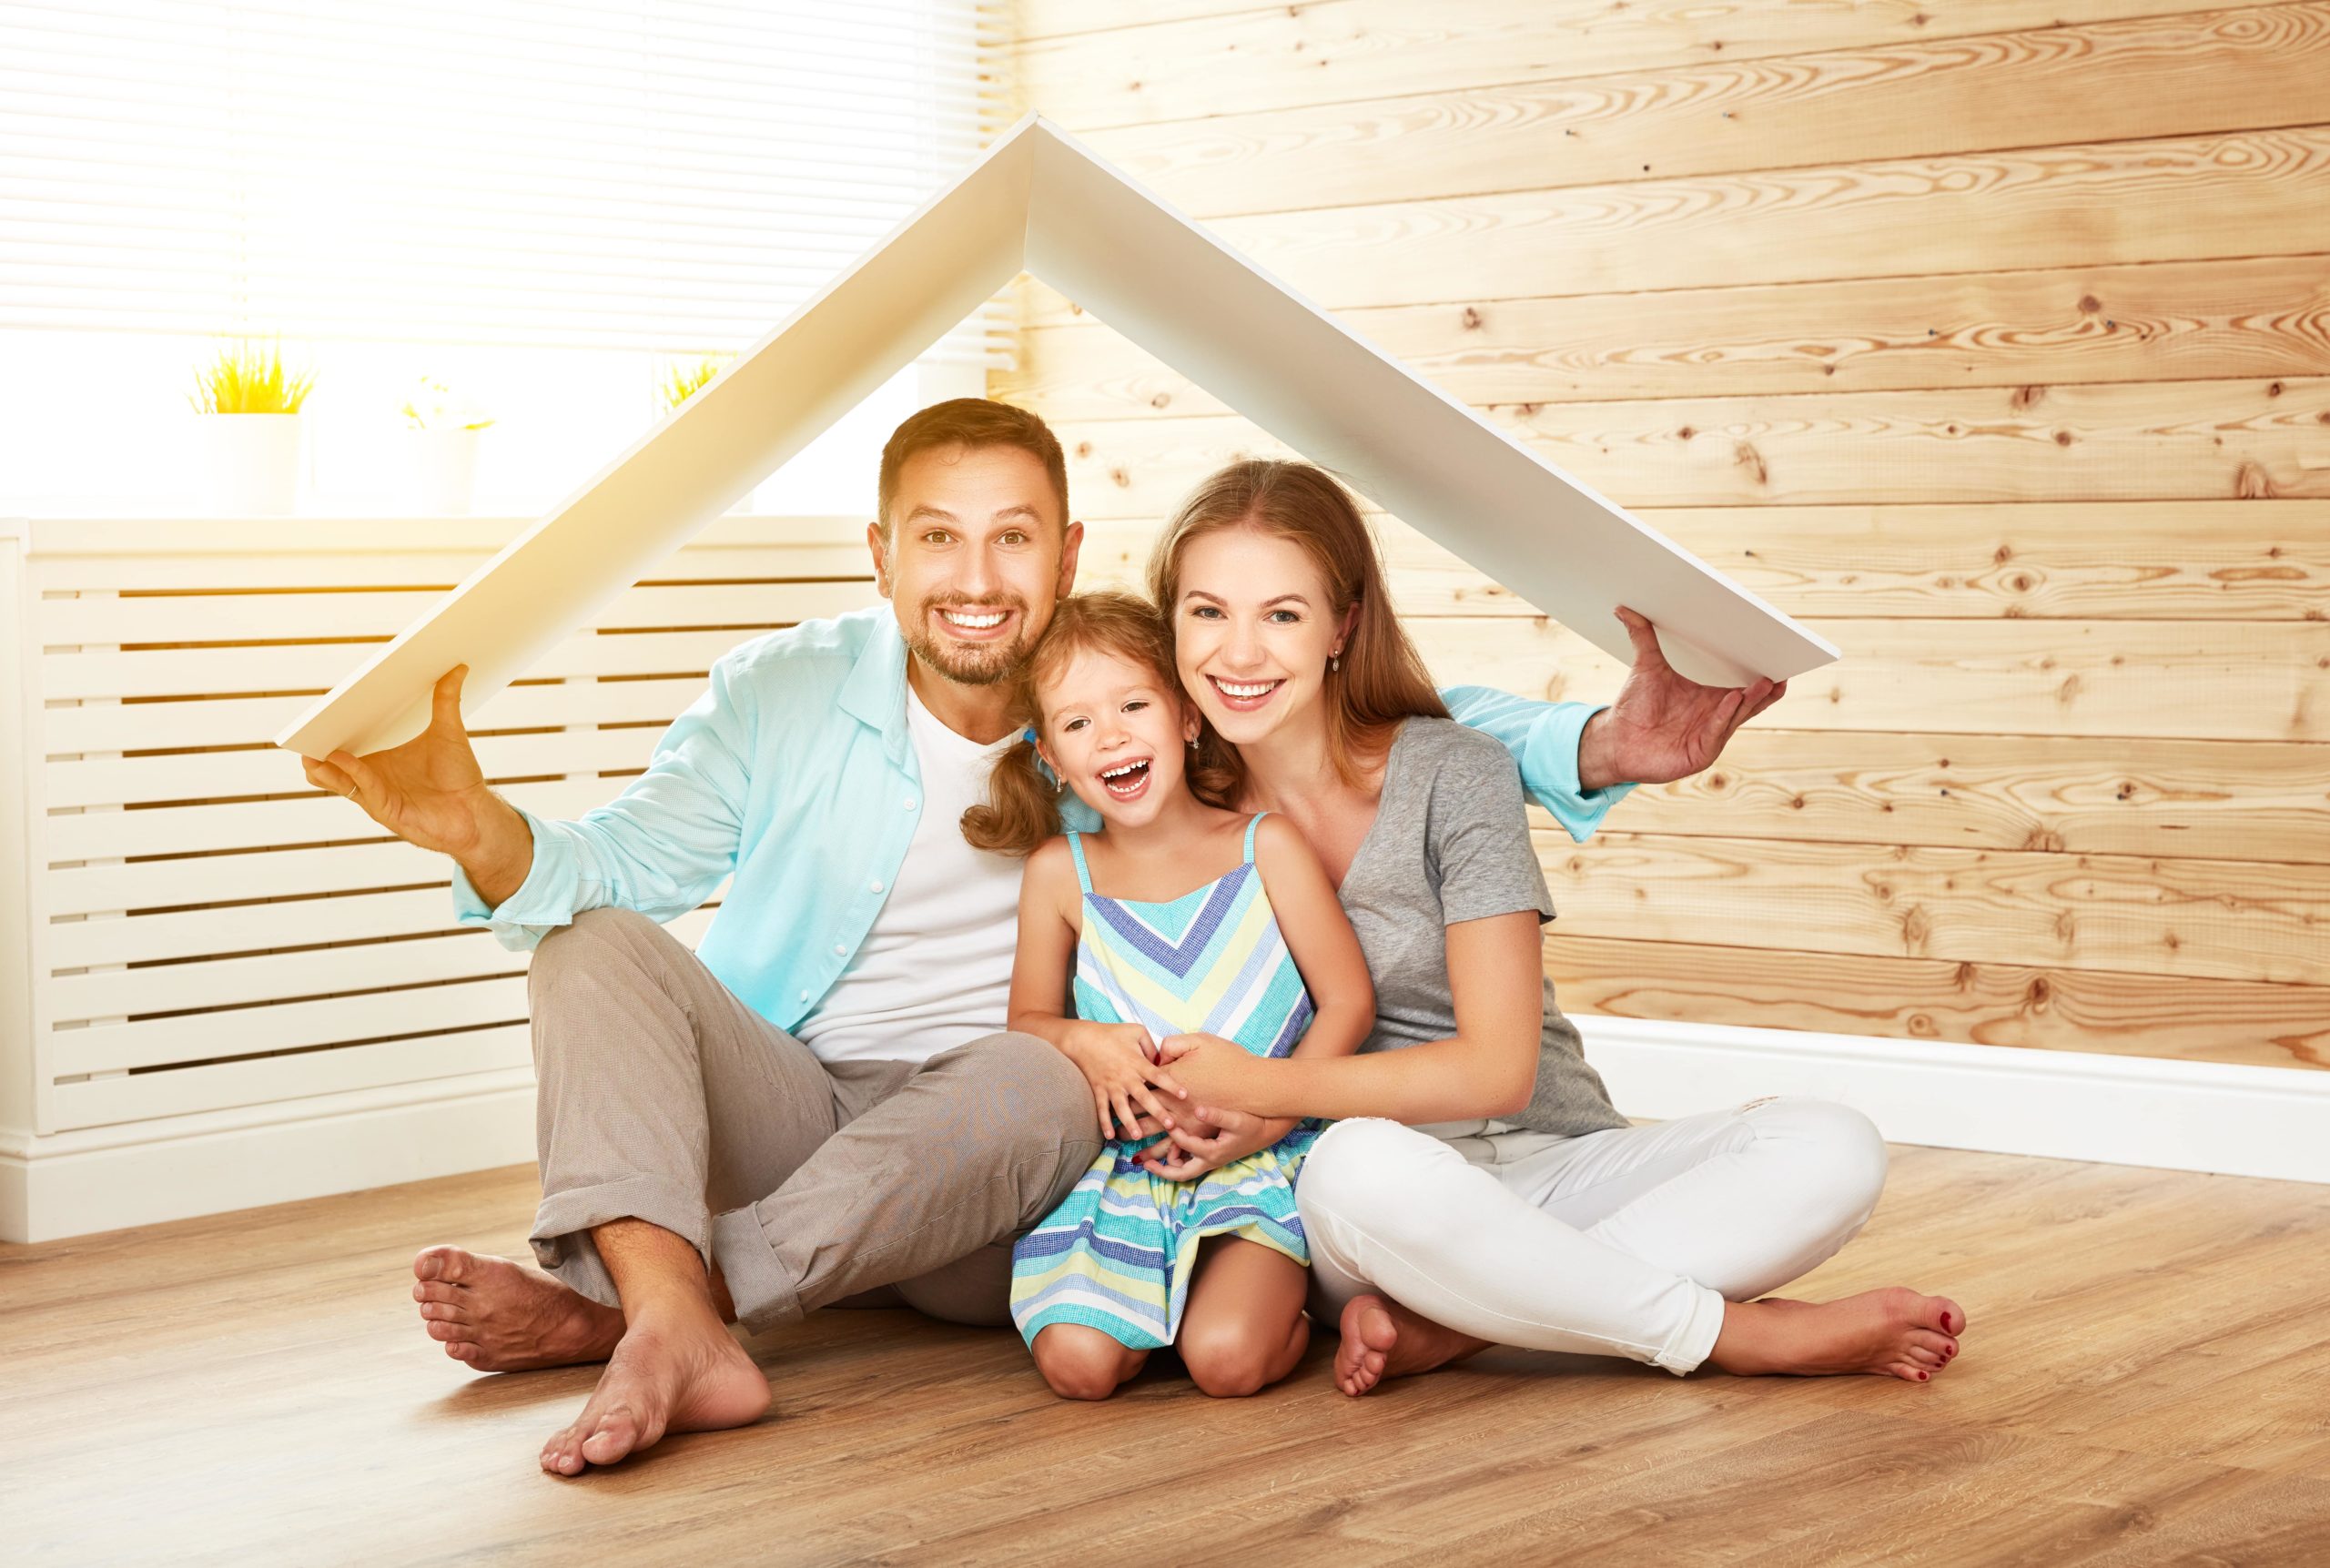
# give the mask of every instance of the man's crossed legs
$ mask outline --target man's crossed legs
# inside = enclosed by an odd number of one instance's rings
[[[660,926],[629,910],[592,910],[542,941],[530,971],[542,1199],[531,1236],[539,1269],[441,1245],[416,1257],[414,1297],[447,1354],[481,1371],[516,1371],[605,1359],[609,1366],[580,1417],[543,1446],[543,1468],[565,1474],[616,1461],[672,1431],[741,1425],[759,1418],[770,1401],[766,1379],[724,1325],[732,1320],[758,1333],[827,1305],[908,1305],[949,1321],[1007,1323],[1010,1242],[1064,1199],[1101,1147],[1082,1076],[1052,1047],[1028,1036],[999,1032],[926,1061],[822,1061],[747,1007]]]

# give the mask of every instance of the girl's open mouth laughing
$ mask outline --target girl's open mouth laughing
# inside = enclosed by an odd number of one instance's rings
[[[1129,802],[1140,798],[1149,786],[1150,773],[1150,759],[1139,758],[1114,764],[1099,772],[1099,780],[1110,796],[1119,801]]]

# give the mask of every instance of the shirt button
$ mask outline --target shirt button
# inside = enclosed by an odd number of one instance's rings
[[[808,1001],[810,997],[810,993],[805,989],[799,992],[799,999],[805,1003]]]
[[[845,946],[837,944],[834,948],[834,952],[836,956],[846,956],[847,950]]]
[[[904,809],[910,812],[916,809],[917,802],[914,797],[910,796],[904,800]]]
[[[870,883],[870,889],[873,893],[879,894],[884,891],[884,883],[877,879]]]

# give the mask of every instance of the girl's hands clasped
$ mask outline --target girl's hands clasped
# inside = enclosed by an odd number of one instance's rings
[[[1298,1125],[1296,1118],[1270,1118],[1219,1108],[1199,1108],[1164,1128],[1164,1137],[1142,1149],[1137,1158],[1143,1168],[1153,1175],[1178,1181],[1190,1181],[1231,1163],[1275,1145]]]
[[[1254,1055],[1235,1043],[1208,1033],[1171,1035],[1159,1044],[1159,1063],[1174,1071],[1180,1085],[1205,1105],[1243,1109],[1278,1063]]]
[[[1294,1118],[1264,1118],[1234,1108],[1257,1070],[1267,1071],[1269,1064],[1232,1042],[1205,1033],[1170,1036],[1159,1045],[1160,1062],[1177,1070],[1187,1090],[1192,1090],[1207,1103],[1190,1105],[1180,1118],[1166,1118],[1161,1128],[1164,1136],[1140,1152],[1140,1161],[1151,1174],[1186,1182],[1276,1144],[1298,1124]]]
[[[1138,1137],[1143,1111],[1158,1125],[1170,1128],[1175,1118],[1156,1091],[1185,1102],[1188,1093],[1156,1058],[1156,1047],[1145,1027],[1136,1023],[1105,1023],[1089,1021],[1078,1024],[1062,1047],[1084,1075],[1093,1093],[1102,1137],[1111,1138]]]

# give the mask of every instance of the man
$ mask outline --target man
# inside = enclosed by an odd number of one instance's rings
[[[1035,415],[972,398],[922,410],[885,447],[869,546],[887,607],[769,634],[731,652],[623,794],[572,824],[535,820],[487,790],[460,720],[458,668],[438,683],[431,729],[398,749],[305,764],[309,781],[352,799],[400,837],[453,857],[456,908],[514,948],[539,945],[528,984],[540,1084],[538,1131],[543,1196],[531,1238],[539,1268],[435,1246],[415,1259],[415,1299],[446,1353],[484,1371],[607,1361],[582,1415],[544,1444],[540,1462],[557,1474],[614,1462],[672,1431],[744,1425],[767,1409],[768,1382],[724,1325],[764,1330],[827,1304],[905,1304],[953,1321],[1007,1323],[1009,1243],[1055,1207],[1099,1150],[1099,1136],[1080,1074],[1042,1042],[995,1028],[1006,1016],[1019,866],[967,845],[957,826],[1009,737],[1008,682],[1073,580],[1083,529],[1069,519],[1060,446]],[[1729,693],[1680,681],[1636,616],[1637,664],[1611,709],[1535,703],[1481,691],[1450,693],[1456,712],[1506,741],[1535,794],[1582,837],[1633,781],[1680,777],[1711,762],[1733,729],[1781,693],[1768,683]],[[694,907],[733,871],[730,891],[694,955],[658,924]]]

